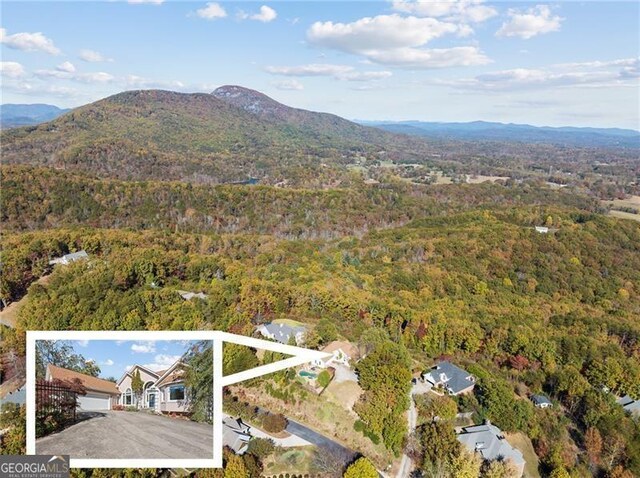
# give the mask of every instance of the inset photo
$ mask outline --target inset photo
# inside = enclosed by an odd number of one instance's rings
[[[35,340],[35,453],[47,455],[70,455],[71,459],[213,459],[214,450],[213,409],[213,340]]]

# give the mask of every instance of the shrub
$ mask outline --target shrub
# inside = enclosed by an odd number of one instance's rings
[[[281,414],[268,414],[262,419],[262,424],[265,430],[266,431],[272,433],[280,433],[286,428],[287,424],[287,419]]]

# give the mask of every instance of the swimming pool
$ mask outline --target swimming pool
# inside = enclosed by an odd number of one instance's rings
[[[299,372],[299,374],[300,376],[310,378],[316,378],[317,376],[317,374],[303,370]]]

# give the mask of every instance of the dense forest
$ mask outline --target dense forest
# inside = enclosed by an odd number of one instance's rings
[[[640,429],[600,387],[606,386],[614,393],[640,397],[640,327],[636,321],[640,310],[640,228],[635,223],[607,218],[596,213],[569,207],[508,205],[426,216],[396,227],[325,239],[286,240],[267,234],[207,234],[80,228],[5,233],[3,240],[3,297],[11,301],[29,293],[20,313],[17,343],[21,329],[191,330],[216,328],[249,335],[258,322],[286,316],[314,325],[323,319],[331,321],[345,338],[357,342],[366,330],[383,330],[387,342],[406,350],[420,364],[440,356],[454,356],[479,378],[479,396],[460,406],[488,418],[507,431],[522,430],[532,438],[544,470],[573,470],[574,476],[589,476],[590,470],[610,472],[618,467],[640,474]],[[49,271],[49,258],[78,249],[88,250],[90,261],[54,269],[46,285],[30,283]],[[524,398],[529,392],[548,392],[563,407],[540,416]],[[603,442],[596,461],[583,454],[587,434],[598,433]],[[176,293],[177,289],[204,290],[209,299],[185,301]],[[332,211],[343,221],[351,221],[349,208]],[[545,223],[553,232],[539,235],[532,226]],[[373,420],[377,411],[360,408],[362,416]]]

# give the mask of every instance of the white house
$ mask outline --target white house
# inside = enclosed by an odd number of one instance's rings
[[[296,344],[300,345],[304,342],[304,338],[306,331],[306,327],[302,326],[293,326],[283,323],[270,323],[268,324],[263,324],[257,328],[257,332],[258,332],[265,337],[283,344],[288,344],[291,339],[294,338]]]
[[[58,258],[53,259],[49,261],[49,265],[53,265],[58,264],[67,265],[73,262],[84,260],[90,258],[85,250],[82,250],[77,252],[64,255]]]
[[[548,408],[553,406],[552,402],[549,399],[549,398],[543,395],[532,395],[531,398],[532,401],[537,408]]]
[[[184,381],[184,364],[179,360],[166,370],[154,371],[140,365],[135,365],[121,377],[116,384],[120,394],[118,404],[125,406],[135,406],[139,408],[152,410],[158,413],[171,413],[184,414],[189,413],[188,394]],[[137,396],[132,389],[133,378],[138,371],[143,384],[143,390],[141,396]]]
[[[535,226],[535,229],[538,233],[545,234],[549,232],[549,228],[544,226]]]
[[[330,353],[331,355],[321,359],[315,359],[312,363],[313,366],[322,368],[326,368],[334,364],[340,364],[349,366],[359,358],[359,353],[357,347],[346,341],[333,341],[320,350],[326,353]]]
[[[250,439],[251,441],[250,427],[242,422],[240,418],[225,417],[223,420],[223,446],[229,447],[235,454],[242,455],[247,451],[249,444]]]

